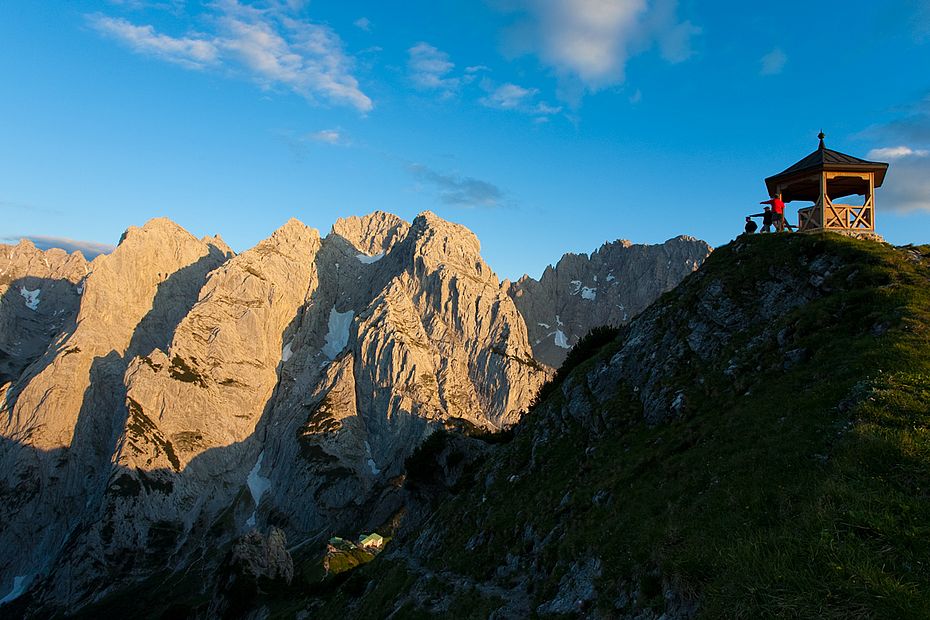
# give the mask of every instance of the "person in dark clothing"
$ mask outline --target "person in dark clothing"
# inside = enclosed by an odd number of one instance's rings
[[[759,226],[751,219],[751,216],[747,216],[745,219],[746,221],[744,230],[746,234],[751,234],[755,233]]]
[[[773,221],[773,213],[770,207],[766,206],[763,212],[761,213],[754,214],[748,217],[762,217],[762,227],[761,232],[766,233],[771,232],[771,228]]]
[[[782,196],[779,192],[776,196],[769,200],[760,202],[760,204],[764,204],[771,205],[771,208],[774,214],[774,221],[777,232],[784,232],[785,221],[784,214],[785,204],[782,199]]]

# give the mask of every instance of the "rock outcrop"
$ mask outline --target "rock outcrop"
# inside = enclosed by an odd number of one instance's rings
[[[626,324],[663,293],[675,287],[683,278],[697,269],[711,252],[711,247],[704,242],[687,236],[679,236],[660,245],[636,245],[624,240],[607,243],[589,256],[581,254],[564,254],[555,267],[549,266],[538,281],[526,275],[511,285],[509,292],[526,322],[535,358],[551,366],[558,367],[572,346],[594,326]]]
[[[61,249],[39,250],[28,240],[22,240],[17,246],[1,246],[0,253],[0,386],[17,380],[27,366],[40,357],[58,334],[71,328],[78,309],[82,288],[80,284],[89,271],[89,264],[78,251],[68,255]]]
[[[498,278],[480,257],[480,244],[470,231],[425,212],[407,228],[401,227],[394,219],[378,214],[352,221],[354,227],[386,241],[373,245],[355,246],[346,221],[337,222],[316,259],[321,283],[309,305],[296,320],[288,341],[295,355],[284,362],[272,412],[260,429],[267,440],[262,470],[269,480],[268,501],[258,506],[258,523],[271,519],[284,524],[291,540],[311,532],[331,533],[367,519],[372,496],[403,469],[404,460],[436,426],[457,418],[492,430],[516,422],[548,374],[532,358],[524,324]],[[388,230],[405,229],[404,238],[390,243]]]
[[[209,598],[228,551],[244,541],[272,541],[276,565],[286,559],[285,538],[298,547],[346,531],[371,530],[400,513],[409,499],[397,486],[408,456],[438,427],[465,427],[492,432],[517,423],[552,370],[537,361],[521,311],[573,323],[562,335],[571,342],[598,321],[612,322],[616,315],[606,300],[635,305],[675,282],[703,258],[697,242],[685,241],[664,251],[627,249],[617,255],[643,253],[649,260],[615,259],[613,249],[603,248],[581,265],[568,256],[540,282],[502,283],[480,256],[480,243],[472,232],[426,211],[409,224],[393,215],[380,212],[337,221],[326,237],[292,219],[259,245],[236,256],[218,236],[199,240],[166,219],[128,230],[115,251],[88,264],[78,255],[38,251],[26,244],[0,251],[4,292],[0,312],[3,385],[0,389],[0,518],[6,526],[0,531],[0,587],[25,615],[41,616],[62,609],[92,609],[152,575],[181,575]],[[626,298],[614,291],[595,300],[558,282],[570,278],[585,283],[610,276],[629,285]]]
[[[697,272],[616,332],[616,337],[564,367],[508,442],[489,446],[476,467],[417,522],[405,522],[384,552],[352,576],[355,582],[321,601],[293,594],[317,618],[416,616],[432,617],[676,619],[785,615],[845,617],[927,616],[930,574],[912,569],[925,544],[912,516],[930,509],[923,487],[930,472],[927,427],[930,417],[930,296],[930,246],[894,247],[828,235],[746,235],[716,251]],[[885,590],[866,578],[880,562],[886,569]],[[433,445],[434,472],[453,442]],[[800,565],[816,578],[784,580]],[[850,593],[824,600],[826,590]]]
[[[410,453],[434,427],[454,418],[491,430],[517,421],[547,374],[533,359],[523,322],[502,284],[480,257],[480,245],[472,233],[426,212],[409,225],[395,216],[379,213],[339,221],[326,239],[294,219],[252,249],[234,257],[220,238],[198,240],[167,220],[153,220],[140,229],[130,228],[112,254],[98,258],[85,279],[83,263],[74,263],[63,276],[71,292],[69,331],[46,325],[45,354],[4,390],[2,461],[7,481],[1,489],[6,524],[0,542],[9,551],[0,562],[0,582],[29,589],[33,610],[91,605],[139,578],[196,564],[208,573],[221,558],[202,558],[251,530],[276,526],[295,542],[359,521]]]

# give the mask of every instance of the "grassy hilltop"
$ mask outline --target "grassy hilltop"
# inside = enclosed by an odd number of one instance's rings
[[[703,267],[604,345],[594,342],[574,353],[508,443],[495,447],[485,462],[420,526],[399,536],[379,558],[356,571],[314,610],[323,618],[440,617],[459,618],[559,616],[618,617],[865,617],[930,618],[930,247],[898,248],[836,236],[766,235],[740,239],[715,251]]]

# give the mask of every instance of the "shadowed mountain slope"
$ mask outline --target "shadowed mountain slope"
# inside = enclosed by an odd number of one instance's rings
[[[322,618],[438,617],[447,618],[587,617],[591,618],[926,617],[930,614],[930,361],[930,247],[902,248],[832,236],[773,235],[742,238],[714,252],[703,267],[621,330],[615,339],[587,356],[574,356],[519,426],[512,442],[492,449],[484,464],[419,522],[402,528],[388,551],[355,572],[334,595],[301,603]],[[437,466],[454,444],[435,450]]]
[[[59,251],[40,252],[28,244],[0,249],[0,324],[7,329],[0,337],[0,540],[0,604],[2,612],[33,617],[79,613],[91,617],[189,612],[213,618],[240,608],[241,572],[288,583],[317,561],[329,537],[416,522],[437,504],[436,490],[465,479],[495,436],[519,421],[552,371],[534,357],[525,322],[508,290],[482,258],[480,242],[470,230],[425,211],[410,223],[385,212],[338,220],[327,237],[292,219],[256,246],[235,256],[219,237],[197,239],[169,220],[157,219],[127,231],[114,251],[89,263]],[[680,279],[694,264],[666,258],[666,250],[640,247],[636,252],[657,254],[662,260],[610,262],[614,252],[598,251],[597,269],[629,276],[631,290],[656,294]],[[452,439],[471,453],[434,477],[419,447],[436,429],[466,431],[477,438]],[[426,462],[421,488],[405,484],[409,462]]]
[[[535,359],[557,368],[570,350],[591,328],[607,325],[618,326],[627,323],[646,308],[661,294],[670,290],[701,265],[712,250],[706,242],[687,236],[680,236],[657,245],[634,244],[624,240],[606,243],[590,254],[565,254],[556,265],[547,267],[539,280],[524,276],[510,286],[509,293],[526,322]]]

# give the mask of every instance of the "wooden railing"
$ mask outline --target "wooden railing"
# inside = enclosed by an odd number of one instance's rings
[[[849,205],[828,203],[824,205],[818,204],[798,210],[799,224],[798,231],[839,229],[846,230],[874,230],[873,209],[872,205]]]

